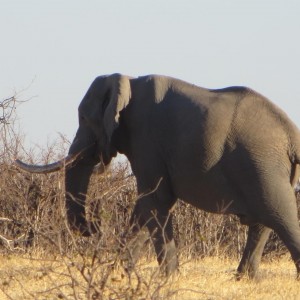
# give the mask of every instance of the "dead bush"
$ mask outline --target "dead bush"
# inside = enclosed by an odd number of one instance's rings
[[[71,287],[75,300],[78,293],[85,293],[88,299],[100,299],[108,294],[115,298],[138,298],[142,290],[150,298],[157,297],[165,281],[157,279],[157,269],[151,271],[148,281],[144,280],[139,268],[134,269],[132,274],[128,274],[121,266],[120,240],[128,228],[130,215],[137,198],[135,178],[130,173],[129,167],[124,163],[112,166],[104,175],[93,174],[87,197],[87,216],[98,224],[98,233],[88,238],[77,236],[70,232],[66,223],[64,204],[64,171],[45,175],[29,174],[19,170],[12,164],[13,158],[17,156],[31,162],[48,163],[64,156],[69,144],[63,136],[41,151],[38,157],[34,154],[22,151],[22,140],[13,125],[14,116],[13,112],[15,99],[5,101],[0,107],[3,111],[0,115],[0,174],[0,251],[5,254],[12,253],[27,253],[32,258],[47,259],[52,258],[63,261],[67,270],[63,274],[70,280],[66,284]],[[179,200],[174,211],[174,229],[181,259],[207,256],[222,255],[239,258],[242,253],[246,240],[247,228],[241,225],[237,217],[222,215],[210,214],[195,208]],[[273,233],[266,247],[265,254],[272,258],[287,252],[277,236]],[[122,270],[122,278],[127,282],[124,288],[120,290],[113,290],[111,283],[117,268]],[[151,243],[147,243],[141,256],[142,261],[153,259],[154,255]],[[58,285],[54,288],[63,299],[65,294]],[[47,273],[50,277],[56,272],[63,272],[55,270]],[[78,275],[81,279],[79,285]]]

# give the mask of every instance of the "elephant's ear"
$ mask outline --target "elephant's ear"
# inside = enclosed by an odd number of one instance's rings
[[[107,82],[109,91],[109,100],[103,116],[104,127],[109,143],[115,129],[116,129],[119,123],[120,112],[128,105],[131,95],[130,78],[119,74],[115,74],[108,77]]]

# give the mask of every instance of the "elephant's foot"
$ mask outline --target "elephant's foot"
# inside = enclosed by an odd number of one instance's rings
[[[300,280],[300,260],[299,260],[295,262],[296,269],[297,271],[297,276],[296,278],[299,282]]]
[[[78,234],[84,237],[89,237],[95,234],[100,233],[101,233],[100,229],[101,228],[94,223],[85,221],[83,221],[79,223],[77,221],[76,225],[75,223],[71,223],[70,222],[69,227],[74,234],[76,235]]]
[[[164,244],[162,253],[158,257],[158,261],[160,265],[161,271],[164,274],[168,277],[178,270],[179,265],[178,261],[176,248],[174,240],[172,240],[169,242]]]
[[[244,277],[248,278],[249,279],[254,279],[257,274],[258,266],[258,264],[240,264],[237,270],[236,276],[236,280],[240,280]]]
[[[235,275],[235,279],[238,281],[242,280],[244,278],[252,280],[254,279],[257,273],[255,272],[245,272],[245,273],[237,271]]]
[[[149,241],[149,233],[142,230],[141,231],[132,237],[128,236],[125,237],[127,238],[122,239],[121,246],[121,260],[124,268],[127,273],[132,273],[138,260],[140,256],[141,250],[146,242],[148,239]]]
[[[247,241],[243,255],[237,271],[237,275],[236,277],[239,281],[243,276],[247,276],[247,278],[252,279],[256,276],[259,264],[260,263],[264,247],[267,240],[271,231],[272,230],[260,224],[254,224],[249,226],[248,236]]]

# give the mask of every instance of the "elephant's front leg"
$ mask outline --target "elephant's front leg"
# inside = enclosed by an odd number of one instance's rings
[[[165,215],[159,212],[153,212],[153,216],[148,220],[147,225],[149,231],[153,241],[158,261],[162,269],[166,274],[168,276],[176,270],[178,266],[177,251],[173,235],[172,218],[172,214]]]
[[[155,195],[147,195],[138,200],[134,209],[131,221],[132,223],[132,229],[138,236],[133,247],[131,246],[132,259],[135,261],[145,241],[145,235],[141,233],[141,228],[145,226],[148,228],[157,256],[158,261],[162,269],[166,274],[168,276],[176,270],[178,266],[177,252],[173,235],[172,219],[172,215],[170,212],[171,207],[173,206],[174,202],[168,204],[164,202],[159,206]]]

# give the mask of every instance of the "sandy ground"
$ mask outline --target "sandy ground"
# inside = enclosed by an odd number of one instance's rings
[[[246,278],[236,282],[234,274],[239,261],[215,257],[211,257],[200,260],[194,260],[182,262],[178,273],[167,280],[160,275],[155,261],[140,263],[135,272],[130,276],[118,265],[110,263],[105,264],[81,258],[71,259],[61,257],[54,259],[36,259],[18,256],[4,256],[0,258],[1,263],[0,272],[0,299],[110,299],[231,299],[300,299],[300,283],[295,279],[296,275],[295,268],[289,257],[284,257],[279,260],[268,261],[262,262],[257,278],[250,280]]]

